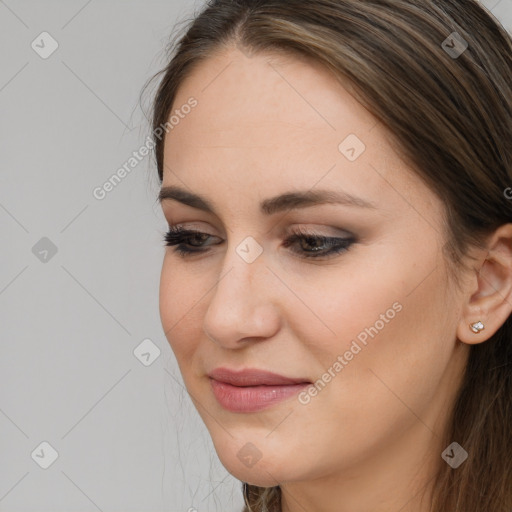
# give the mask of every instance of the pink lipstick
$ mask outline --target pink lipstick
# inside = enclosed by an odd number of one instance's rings
[[[304,378],[292,378],[261,370],[253,369],[247,369],[240,371],[235,371],[224,368],[217,368],[208,374],[214,395],[221,406],[229,411],[245,413],[261,411],[286,399],[298,393],[312,383]]]

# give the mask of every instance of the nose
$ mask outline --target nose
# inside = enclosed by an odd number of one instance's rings
[[[211,298],[203,322],[203,330],[210,339],[224,348],[234,349],[245,346],[247,342],[266,339],[275,335],[280,327],[280,317],[275,290],[279,289],[276,285],[276,277],[266,267],[264,258],[262,254],[252,263],[245,262],[232,247],[227,253],[222,272],[212,292]]]

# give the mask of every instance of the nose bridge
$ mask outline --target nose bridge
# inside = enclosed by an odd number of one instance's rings
[[[203,327],[209,338],[227,346],[235,346],[237,341],[249,337],[270,337],[278,327],[278,317],[273,298],[268,294],[272,287],[266,287],[266,281],[268,277],[262,248],[251,236],[234,246],[228,247],[221,273],[217,282],[214,287],[205,317]]]
[[[219,283],[217,287],[221,286],[227,288],[228,298],[231,291],[235,295],[242,293],[241,299],[245,302],[253,290],[253,287],[259,283],[262,284],[265,279],[266,270],[264,253],[262,245],[252,236],[247,236],[237,243],[229,243],[225,258],[222,272],[222,276],[226,276]],[[220,290],[225,294],[226,290]],[[249,295],[244,297],[245,294]]]

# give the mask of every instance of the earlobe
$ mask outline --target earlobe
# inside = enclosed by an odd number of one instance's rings
[[[485,326],[484,325],[481,321],[478,321],[471,324],[470,323],[470,328],[473,332],[477,334],[483,330],[484,330]]]
[[[512,224],[505,224],[498,228],[489,239],[486,249],[482,250],[468,284],[467,301],[464,306],[457,331],[457,336],[460,341],[469,344],[476,344],[486,341],[496,333],[512,312]]]

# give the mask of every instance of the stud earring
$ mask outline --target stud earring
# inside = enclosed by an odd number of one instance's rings
[[[478,321],[470,325],[470,327],[473,332],[478,334],[481,331],[485,328],[484,324],[480,321]]]

